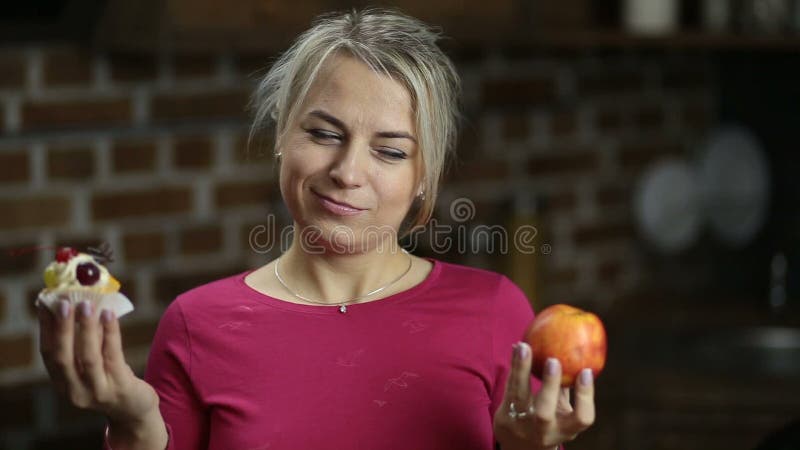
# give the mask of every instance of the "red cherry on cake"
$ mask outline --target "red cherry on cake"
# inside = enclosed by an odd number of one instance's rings
[[[99,280],[100,276],[100,271],[96,264],[89,262],[79,264],[76,268],[76,277],[80,284],[84,286],[90,286],[95,284]]]
[[[69,261],[73,257],[78,255],[80,253],[76,249],[69,247],[59,247],[56,253],[56,261],[60,263],[65,263]]]

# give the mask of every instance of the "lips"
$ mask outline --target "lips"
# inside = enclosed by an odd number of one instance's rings
[[[338,201],[331,198],[327,196],[323,195],[316,191],[312,189],[311,191],[318,197],[322,198],[334,204],[350,209],[357,211],[363,211],[365,208],[360,208],[352,205],[348,203]]]

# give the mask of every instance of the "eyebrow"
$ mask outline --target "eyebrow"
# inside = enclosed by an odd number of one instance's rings
[[[308,114],[321,119],[343,130],[347,130],[347,128],[341,120],[322,110],[313,110]],[[417,143],[416,139],[409,133],[402,131],[382,131],[376,133],[377,136],[387,138],[403,138],[408,139],[415,143]]]

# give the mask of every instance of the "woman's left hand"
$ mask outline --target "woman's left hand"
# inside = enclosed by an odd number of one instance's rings
[[[594,389],[591,370],[585,369],[576,379],[574,389],[574,409],[570,402],[570,388],[561,388],[561,366],[557,359],[551,358],[546,362],[541,389],[535,396],[531,393],[530,384],[532,357],[529,344],[518,343],[513,354],[511,368],[506,387],[503,401],[494,416],[494,433],[503,450],[526,449],[524,450],[552,449],[564,442],[572,440],[593,423],[595,418]]]

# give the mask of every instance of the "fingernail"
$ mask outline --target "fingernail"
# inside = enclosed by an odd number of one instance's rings
[[[87,317],[91,316],[92,312],[92,307],[91,303],[87,300],[84,300],[80,305],[81,314],[85,317]]]
[[[579,378],[580,382],[583,386],[589,386],[592,384],[593,380],[593,373],[591,369],[587,368],[586,368],[581,371]]]
[[[519,343],[516,343],[512,345],[512,349],[513,359],[517,362],[520,358],[520,347]]]
[[[560,363],[559,362],[556,358],[548,358],[546,361],[546,366],[545,368],[547,375],[552,376],[556,375],[558,371]]]
[[[62,318],[66,318],[69,316],[70,310],[70,304],[68,301],[64,300],[60,300],[59,303],[59,311],[60,315]]]
[[[111,310],[105,309],[101,312],[101,319],[104,324],[106,324],[112,321],[113,319],[113,313]]]
[[[519,352],[520,359],[524,359],[528,357],[530,353],[530,348],[528,344],[524,342],[520,342],[519,344],[518,342],[519,350],[520,354]]]

